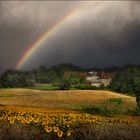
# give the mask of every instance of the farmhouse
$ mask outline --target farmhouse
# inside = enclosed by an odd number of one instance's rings
[[[63,76],[63,78],[68,78],[72,77],[83,78],[85,79],[85,84],[91,85],[92,86],[99,87],[103,85],[104,86],[108,86],[110,83],[114,75],[114,73],[110,73],[102,71],[101,72],[93,71],[88,72],[76,71],[66,71]]]
[[[88,72],[88,74],[86,78],[86,84],[97,87],[101,86],[101,80],[97,74],[97,72],[91,71],[92,72]]]
[[[100,87],[101,85],[106,86],[110,85],[110,83],[114,75],[114,73],[108,73],[103,71],[101,72],[96,72],[92,71],[94,72],[88,72],[88,76],[86,77],[86,81],[89,85],[93,86]]]
[[[101,81],[100,80],[101,84],[102,85],[106,86],[110,85],[112,79],[114,75],[114,73],[100,72],[99,71],[98,75]]]

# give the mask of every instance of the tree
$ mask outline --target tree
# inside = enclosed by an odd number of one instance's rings
[[[61,80],[61,81],[58,86],[59,86],[59,89],[62,90],[66,90],[70,89],[70,81],[65,79]]]
[[[38,68],[33,70],[32,72],[35,78],[35,81],[38,83],[49,83],[49,78],[47,74],[48,71],[47,70],[45,66],[41,66]]]
[[[44,66],[40,66],[39,68],[33,70],[33,71],[35,78],[36,82],[39,83],[53,83],[60,80],[58,79],[62,79],[63,76],[65,72],[66,71],[70,71],[81,70],[81,69],[74,65],[70,64],[60,64],[57,66],[52,66],[52,67],[48,69]]]
[[[134,85],[133,83],[134,89],[134,90],[136,97],[137,107],[137,111],[140,115],[140,74],[139,77],[135,77],[134,80]]]
[[[22,72],[11,70],[6,71],[3,75],[2,75],[0,79],[1,87],[7,88],[16,87],[26,87],[33,86],[35,83],[34,79],[33,79],[31,74],[27,72]]]
[[[125,93],[134,94],[136,95],[137,107],[138,112],[140,113],[140,66],[129,66],[125,67],[119,70],[116,75],[113,79],[110,86],[113,90]]]

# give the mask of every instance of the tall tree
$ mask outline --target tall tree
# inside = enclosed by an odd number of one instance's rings
[[[136,95],[137,107],[139,114],[140,112],[140,66],[129,66],[125,67],[119,70],[115,77],[113,79],[111,83],[111,85],[110,85],[113,90],[125,93],[135,94]]]

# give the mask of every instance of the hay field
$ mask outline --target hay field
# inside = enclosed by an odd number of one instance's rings
[[[121,98],[123,101],[123,105],[124,105],[131,108],[135,108],[136,106],[136,104],[135,97],[133,97],[121,94],[108,91],[92,90],[71,90],[59,91],[61,90],[55,91],[44,91],[40,90],[22,89],[1,89],[0,92],[0,105],[20,106],[29,107],[43,108],[68,109],[79,109],[84,106],[87,106],[100,104],[104,104],[108,99],[113,98]]]

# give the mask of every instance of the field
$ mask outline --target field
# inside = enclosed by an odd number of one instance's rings
[[[51,84],[41,84],[37,83],[39,84],[35,84],[35,86],[31,87],[31,89],[40,90],[58,90],[60,88],[57,86],[55,86]]]
[[[106,103],[107,100],[111,98],[119,98],[123,99],[123,103],[122,105],[131,109],[134,109],[136,105],[135,98],[121,94],[116,93],[107,91],[91,90],[78,90],[52,91],[42,91],[38,90],[22,89],[1,89],[0,92],[0,103],[3,105],[21,106],[28,107],[37,107],[35,108],[42,107],[64,109],[79,109],[84,106],[102,104]]]
[[[73,140],[78,139],[78,140],[107,139],[128,139],[135,140],[139,139],[140,135],[140,117],[136,116],[126,115],[126,114],[134,111],[136,107],[135,97],[133,97],[117,93],[107,91],[93,90],[80,90],[48,91],[25,89],[1,89],[0,92],[0,140],[6,139],[9,140],[16,140],[20,139],[27,140],[44,140],[67,139]],[[115,114],[112,115],[90,114],[83,112],[83,108],[96,106],[105,107],[111,110],[115,110]]]

